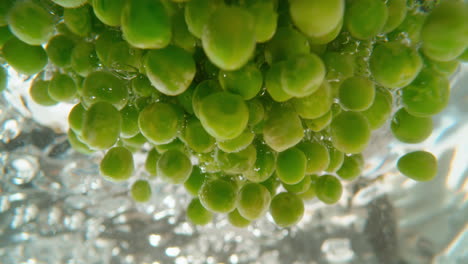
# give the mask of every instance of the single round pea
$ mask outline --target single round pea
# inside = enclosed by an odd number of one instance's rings
[[[152,193],[150,184],[145,180],[138,180],[133,183],[133,184],[131,188],[131,194],[133,199],[137,202],[141,203],[149,201],[151,197]]]
[[[383,29],[386,23],[388,16],[388,9],[383,1],[365,0],[355,0],[348,4],[345,16],[345,24],[348,30],[351,34],[354,37],[361,40],[367,40],[372,38],[379,34]]]
[[[50,0],[55,3],[57,3],[56,4],[66,8],[75,8],[83,5],[89,0]]]
[[[172,35],[170,18],[161,1],[147,0],[140,0],[138,1],[127,1],[121,13],[121,28],[124,39],[131,45],[137,48],[146,49],[160,49],[166,47],[170,42]]]
[[[382,32],[387,33],[392,31],[398,27],[404,20],[406,16],[407,12],[407,0],[388,0],[386,3],[388,10],[388,18],[382,30]]]
[[[345,0],[317,1],[299,0],[290,1],[290,10],[291,18],[295,25],[305,34],[310,37],[320,37],[329,33],[334,30],[343,18],[345,9]]]
[[[8,86],[8,75],[7,71],[4,67],[0,66],[0,93],[4,91]]]
[[[422,50],[427,57],[439,61],[449,61],[455,59],[463,53],[468,43],[468,23],[466,19],[468,12],[468,5],[462,1],[443,1],[433,9],[427,18],[421,30]]]
[[[247,7],[248,11],[254,16],[255,22],[255,32],[256,42],[261,43],[267,42],[272,38],[276,31],[277,25],[278,15],[276,11],[274,1],[253,1],[253,3]]]
[[[332,111],[328,111],[327,113],[320,117],[313,119],[303,119],[304,122],[307,127],[308,128],[312,131],[314,132],[318,132],[322,131],[330,125],[332,120],[333,114],[332,116]]]
[[[335,177],[331,175],[323,175],[325,176],[321,176],[317,179],[316,186],[316,193],[318,198],[323,202],[327,204],[333,204],[337,202],[338,202],[341,197],[343,190],[340,180]]]
[[[353,76],[356,68],[355,63],[353,55],[347,54],[342,54],[338,52],[332,52],[328,51],[322,56],[327,70],[327,78],[330,79],[337,79],[335,78],[345,79]]]
[[[157,163],[161,155],[158,152],[155,148],[152,148],[148,153],[145,162],[145,168],[147,172],[152,176],[150,177],[155,177],[157,174]]]
[[[32,83],[30,87],[29,93],[33,101],[40,105],[45,106],[51,106],[57,104],[58,102],[50,97],[49,92],[48,93],[50,81],[40,80],[41,79],[37,79],[32,82]]]
[[[199,166],[194,166],[192,171],[188,179],[184,182],[184,186],[188,193],[192,195],[193,196],[198,196],[198,192],[203,184],[207,178],[206,174],[202,172],[202,171]]]
[[[121,16],[123,8],[126,2],[125,0],[91,0],[92,5],[94,13],[98,19],[102,21],[105,24],[111,26],[119,26],[121,22]]]
[[[272,39],[266,44],[264,51],[265,60],[267,61],[269,65],[273,65],[275,63],[286,60],[286,59],[295,57],[302,54],[306,54],[310,53],[310,46],[308,41],[306,37],[292,27],[278,27],[276,32]]]
[[[252,131],[248,130],[243,131],[238,137],[229,140],[223,141],[219,141],[217,145],[218,145],[219,149],[227,153],[238,152],[248,147],[253,141],[255,137],[255,135]]]
[[[216,213],[228,213],[233,211],[236,207],[237,195],[238,191],[236,186],[232,183],[228,181],[221,179],[215,179],[213,180],[208,180],[204,182],[199,191],[199,198],[203,206],[210,211]]]
[[[217,151],[215,155],[216,160],[218,163],[220,168],[227,174],[240,174],[244,173],[249,170],[250,170],[254,167],[256,160],[256,154],[257,156],[256,149],[251,145],[241,151],[233,153],[226,153],[220,150]]]
[[[381,44],[377,44],[374,48],[369,61],[369,66],[375,80],[381,85],[387,88],[394,89],[401,88],[411,83],[418,75],[422,68],[423,64],[422,58],[417,51],[399,42],[388,42]]]
[[[109,180],[115,182],[124,181],[130,178],[134,171],[134,163],[132,153],[127,149],[123,147],[115,147],[107,151],[105,155],[100,164],[100,170],[101,174]]]
[[[294,98],[291,100],[297,113],[303,118],[310,119],[318,118],[326,114],[330,110],[333,103],[333,97],[331,88],[328,81],[324,81],[316,91],[309,95],[304,97],[298,98]]]
[[[272,199],[270,207],[270,213],[273,218],[274,222],[280,227],[289,227],[294,225],[298,223],[302,219],[304,212],[304,204],[302,200],[296,195],[292,193],[287,192],[283,192],[278,194]]]
[[[141,74],[132,79],[130,82],[130,87],[131,85],[132,90],[137,96],[144,97],[148,97],[157,93],[158,93],[156,88],[152,86],[150,81],[145,75]]]
[[[295,184],[301,181],[305,176],[307,164],[307,158],[304,153],[298,148],[294,147],[279,153],[276,162],[276,173],[278,177],[283,183],[290,184]]]
[[[310,187],[311,179],[310,175],[306,175],[303,180],[295,184],[290,185],[288,184],[284,184],[283,182],[283,187],[289,192],[291,192],[297,194],[301,194],[307,191]]]
[[[263,182],[270,178],[275,170],[276,166],[276,158],[274,152],[264,144],[260,143],[256,145],[256,160],[253,168],[249,169],[242,174],[247,179],[252,182]]]
[[[82,41],[75,45],[72,51],[71,56],[71,66],[74,71],[81,76],[84,77],[88,76],[91,73],[98,67],[99,61],[96,54],[94,45],[91,42]]]
[[[215,10],[211,15],[206,25],[203,30],[202,39],[203,50],[212,63],[224,70],[235,70],[239,69],[246,64],[253,54],[255,49],[255,21],[253,16],[244,8],[232,6],[222,6]]]
[[[280,152],[292,147],[301,141],[304,136],[304,131],[301,120],[299,117],[292,109],[284,107],[275,107],[270,112],[268,117],[265,122],[263,129],[263,133],[266,144],[274,150]]]
[[[173,32],[172,41],[175,45],[180,47],[187,51],[187,52],[194,53],[197,45],[197,38],[191,34],[186,23],[183,10],[178,11],[180,12],[176,12],[174,16],[172,16],[172,26]]]
[[[304,97],[310,95],[319,89],[325,77],[325,66],[322,60],[316,55],[311,53],[296,56],[285,61],[285,63],[281,72],[281,84],[285,92],[294,97]]]
[[[228,219],[229,223],[235,227],[242,228],[247,227],[250,223],[251,222],[240,215],[239,211],[236,209],[228,214]]]
[[[362,113],[369,123],[370,128],[374,130],[380,128],[389,118],[392,112],[393,100],[392,94],[388,90],[380,89],[375,91],[375,97],[374,101],[370,107],[366,110],[362,112]]]
[[[203,30],[205,26],[208,22],[210,18],[212,13],[222,4],[222,0],[191,0],[186,3],[184,11],[185,20],[187,24],[189,30],[191,34],[200,39],[202,38]]]
[[[40,45],[47,42],[53,33],[54,29],[54,24],[55,22],[53,16],[41,6],[32,1],[16,1],[16,2],[9,11],[8,16],[8,24],[11,32],[20,40],[30,45]]]
[[[228,140],[239,136],[246,128],[249,118],[249,114],[247,106],[241,96],[228,93],[229,92],[218,92],[208,96],[201,101],[199,107],[199,117],[203,126],[208,133],[219,140]]]
[[[426,117],[434,115],[439,113],[448,105],[450,97],[450,84],[447,77],[432,70],[428,69],[424,69],[412,83],[402,89],[402,102],[406,110],[411,114],[417,116]]]
[[[292,96],[285,91],[283,86],[281,83],[281,78],[283,69],[285,64],[284,62],[279,62],[281,63],[277,63],[273,64],[267,72],[265,78],[265,83],[266,89],[274,101],[279,102],[284,102],[292,98]]]
[[[341,167],[344,161],[344,153],[332,147],[328,149],[330,150],[329,151],[330,161],[328,166],[326,170],[325,171],[330,173],[335,172]]]
[[[348,153],[359,153],[363,151],[367,146],[370,140],[371,132],[369,124],[364,116],[358,112],[351,112],[343,111],[335,117],[330,126],[330,133],[333,145],[337,149],[343,152]]]
[[[97,71],[89,74],[85,79],[83,84],[82,97],[82,102],[86,108],[97,102],[107,102],[113,105],[120,110],[127,104],[128,98],[128,90],[123,80],[115,75],[109,72],[103,71]]]
[[[263,83],[263,79],[262,74],[258,68],[251,64],[249,64],[236,71],[219,71],[218,79],[220,84],[223,89],[229,92],[242,96],[244,100],[249,100],[255,97],[260,91],[262,87]]]
[[[93,21],[91,7],[87,5],[83,5],[83,6],[75,8],[65,8],[63,15],[64,22],[68,29],[73,33],[81,37],[87,36],[93,31],[92,25]]]
[[[327,147],[317,142],[305,141],[298,144],[297,147],[306,155],[307,161],[306,174],[311,174],[320,172],[325,170],[329,166],[330,160],[329,152]]]
[[[82,137],[85,143],[92,148],[103,150],[112,147],[117,141],[120,133],[121,125],[121,116],[118,110],[110,104],[105,102],[99,102],[94,104],[85,112],[82,129]]]
[[[51,38],[47,45],[46,50],[48,57],[52,63],[59,67],[64,68],[70,66],[71,62],[71,54],[75,44],[73,40],[67,36],[59,34]]]
[[[353,156],[345,156],[344,159],[342,166],[340,167],[336,173],[342,179],[351,181],[358,177],[361,173],[363,168],[362,169],[362,165],[357,157],[352,155]]]
[[[258,183],[246,183],[239,191],[237,203],[237,209],[241,215],[245,218],[249,220],[255,220],[260,218],[266,213],[269,208],[271,200],[271,196],[270,193],[266,187]]]
[[[189,177],[192,171],[192,165],[190,160],[187,155],[176,149],[165,151],[158,160],[157,165],[157,175],[167,182],[174,184],[181,184],[185,182]]]
[[[71,76],[64,74],[55,74],[49,83],[49,87],[48,91],[51,98],[57,101],[62,102],[69,102],[76,98],[77,92],[77,88],[75,82]]]
[[[423,141],[428,138],[431,134],[433,129],[433,122],[431,117],[420,117],[414,116],[408,113],[403,107],[394,114],[391,125],[391,129],[394,136],[400,141],[406,143],[419,143]]]
[[[174,140],[177,134],[180,129],[182,121],[182,115],[180,111],[174,105],[163,103],[157,102],[149,105],[142,110],[139,115],[138,120],[138,124],[141,132],[148,140],[154,144],[166,144]]]
[[[139,112],[136,106],[129,104],[120,111],[122,118],[121,137],[126,138],[130,138],[135,136],[139,133],[138,120]]]
[[[73,130],[69,129],[67,135],[67,137],[68,141],[73,149],[78,152],[83,154],[88,155],[94,153],[94,149],[93,151],[91,148],[81,141],[80,140]]]
[[[32,46],[27,44],[16,38],[12,38],[3,45],[2,51],[4,58],[10,66],[11,66],[19,73],[27,75],[33,75],[41,71],[46,65],[48,60],[47,55],[44,49],[40,46]]]
[[[429,181],[433,179],[437,175],[438,167],[438,163],[436,157],[432,153],[424,151],[415,151],[406,154],[398,159],[397,166],[398,170],[404,175],[414,180],[419,181]]]
[[[213,217],[213,213],[205,209],[198,198],[194,198],[190,203],[188,206],[187,211],[187,217],[189,221],[196,225],[200,225],[203,226],[207,224],[212,221]]]
[[[196,152],[201,153],[207,153],[213,150],[215,146],[216,140],[210,135],[206,131],[199,120],[195,118],[189,118],[182,132],[182,139],[190,148]]]
[[[183,93],[190,85],[195,75],[196,69],[194,60],[191,54],[183,49],[176,46],[171,45],[163,49],[149,51],[145,56],[145,61],[144,63],[147,75],[153,86],[162,93],[170,96],[174,96]]]
[[[212,94],[222,91],[222,89],[218,82],[214,80],[205,80],[201,82],[196,86],[192,96],[192,105],[195,116],[199,118],[200,117],[199,112],[200,106],[203,99]]]
[[[375,88],[374,83],[366,78],[362,77],[355,76],[347,79],[340,85],[339,91],[339,95],[338,95],[340,102],[343,106],[345,108],[352,111],[363,111],[368,109],[372,104],[374,100],[375,96]]]

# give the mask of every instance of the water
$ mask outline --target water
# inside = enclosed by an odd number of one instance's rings
[[[13,84],[0,98],[0,260],[1,264],[35,263],[116,263],[273,263],[434,263],[447,264],[468,263],[468,138],[468,65],[464,66],[453,83],[451,105],[434,120],[438,127],[434,133],[423,145],[409,146],[399,144],[390,139],[388,130],[383,129],[374,136],[372,147],[365,154],[369,161],[365,176],[346,186],[344,196],[337,205],[327,206],[315,200],[307,203],[304,219],[295,227],[288,229],[277,229],[269,215],[246,229],[231,228],[224,216],[216,216],[216,220],[205,227],[196,227],[187,222],[184,211],[190,199],[182,188],[165,184],[157,180],[151,183],[155,194],[149,203],[143,205],[134,203],[128,196],[128,187],[134,180],[121,184],[108,183],[99,176],[97,165],[102,153],[87,158],[71,150],[64,134],[67,128],[64,116],[70,108],[69,104],[60,106],[60,111],[40,108],[25,97],[28,83],[13,74]],[[436,154],[440,161],[439,174],[433,182],[416,183],[403,177],[393,170],[396,158],[407,150],[425,148]],[[144,154],[136,154],[136,164],[143,164]],[[139,168],[136,173],[143,177],[145,172]]]

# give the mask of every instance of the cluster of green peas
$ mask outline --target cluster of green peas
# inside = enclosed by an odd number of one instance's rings
[[[0,59],[19,73],[35,77],[30,88],[31,98],[40,105],[51,106],[59,102],[76,103],[69,115],[69,141],[75,150],[87,154],[103,150],[107,151],[100,165],[101,174],[110,181],[127,181],[134,173],[133,152],[141,150],[146,142],[154,147],[147,153],[145,167],[151,178],[134,181],[130,193],[137,202],[147,202],[151,196],[150,181],[156,176],[171,184],[183,184],[193,198],[187,209],[188,220],[203,226],[211,221],[214,213],[227,214],[231,225],[243,228],[269,211],[277,226],[288,227],[299,222],[304,212],[304,201],[316,197],[328,205],[338,202],[343,192],[341,180],[351,181],[360,175],[365,165],[362,153],[368,145],[372,132],[390,122],[391,131],[400,142],[420,143],[430,136],[433,128],[432,117],[447,106],[450,92],[449,78],[456,70],[460,61],[468,61],[468,6],[462,1],[428,1],[422,4],[412,0],[230,0],[1,0],[0,5]],[[436,176],[437,158],[425,151],[415,151],[400,157],[397,166],[401,173],[417,181],[427,181]],[[8,77],[4,67],[0,67],[0,90],[5,89]]]

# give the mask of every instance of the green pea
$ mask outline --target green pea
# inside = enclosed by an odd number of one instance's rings
[[[229,92],[219,92],[207,96],[200,102],[199,109],[199,117],[202,124],[206,131],[212,136],[219,140],[228,140],[239,136],[246,128],[249,118],[249,114],[247,106],[241,96],[228,93]]]
[[[257,155],[256,150],[252,145],[248,146],[248,147],[241,151],[233,153],[226,153],[220,150],[217,151],[215,158],[218,163],[220,168],[227,174],[241,174],[253,168],[255,164]]]
[[[145,168],[147,172],[152,176],[150,177],[155,177],[157,174],[157,163],[161,155],[158,152],[155,148],[152,148],[148,153],[145,162]]]
[[[16,1],[16,2],[9,11],[7,20],[11,32],[19,39],[29,45],[40,45],[47,42],[52,35],[54,30],[54,24],[55,22],[53,16],[41,6],[32,1]]]
[[[157,165],[157,175],[167,182],[174,184],[181,184],[185,182],[189,177],[192,171],[192,165],[188,156],[180,151],[175,149],[171,149],[163,153],[158,160]]]
[[[302,200],[296,195],[292,193],[287,192],[283,192],[278,194],[272,199],[270,207],[270,212],[273,219],[276,224],[280,227],[289,227],[294,225],[298,223],[302,218],[304,214],[304,204]]]
[[[439,113],[448,105],[450,96],[450,84],[447,77],[429,69],[424,69],[411,84],[402,89],[402,102],[407,111],[412,115],[424,117],[431,116]]]
[[[353,76],[356,68],[354,59],[353,55],[347,54],[342,54],[338,52],[332,52],[328,51],[323,56],[323,60],[326,66],[327,72],[327,78],[330,79],[337,79],[335,78],[345,79]]]
[[[94,153],[94,149],[93,151],[91,148],[81,141],[80,140],[73,130],[69,129],[67,135],[68,141],[73,149],[78,152],[82,154],[88,155]]]
[[[317,1],[295,0],[290,2],[290,10],[291,18],[295,25],[305,34],[310,37],[314,37],[315,38],[324,36],[334,30],[340,23],[343,19],[345,7],[345,0]]]
[[[152,193],[150,184],[145,180],[136,180],[138,181],[134,182],[131,188],[131,194],[133,199],[137,202],[141,203],[149,201],[151,197]]]
[[[127,149],[123,147],[115,147],[107,151],[105,155],[100,164],[100,171],[103,176],[108,180],[116,182],[124,181],[130,178],[134,171],[134,163],[132,153]]]
[[[184,186],[188,193],[192,195],[193,196],[198,196],[198,193],[201,187],[207,178],[206,174],[201,170],[199,166],[194,166],[192,171],[188,179],[184,182]]]
[[[219,71],[218,78],[222,88],[227,91],[242,96],[244,100],[249,100],[255,97],[260,91],[262,87],[263,83],[263,79],[262,74],[258,68],[251,64],[249,64],[236,71]]]
[[[242,216],[236,208],[235,210],[229,213],[228,214],[228,219],[229,223],[235,227],[242,228],[247,227],[250,223],[251,222],[243,217]]]
[[[199,191],[199,198],[203,206],[210,211],[216,213],[228,213],[233,211],[236,207],[237,195],[238,191],[236,186],[231,182],[221,179],[216,179],[212,180],[208,180],[204,182]]]
[[[130,138],[135,136],[139,133],[138,120],[139,112],[136,106],[129,104],[120,111],[122,118],[121,137],[126,138]]]
[[[456,73],[459,68],[460,64],[460,61],[456,60],[446,61],[435,61],[428,58],[425,58],[425,60],[426,66],[432,69],[445,76],[450,77],[454,74]]]
[[[307,165],[307,158],[304,153],[298,148],[294,147],[279,153],[276,162],[276,173],[278,177],[283,183],[290,184],[295,184],[301,181],[305,176]]]
[[[408,39],[412,43],[416,43],[420,42],[421,38],[421,30],[424,24],[428,14],[424,12],[414,12],[414,11],[407,15],[401,24],[393,31],[387,34],[390,40],[396,40],[400,39],[401,35],[404,34]]]
[[[64,10],[63,16],[64,22],[70,31],[79,36],[84,37],[88,35],[92,32],[92,11],[88,5],[86,5],[76,8],[68,8]]]
[[[162,93],[170,96],[174,96],[183,93],[190,85],[195,75],[196,70],[194,61],[190,53],[179,47],[171,45],[163,49],[149,51],[146,55],[144,64],[145,66],[147,75],[153,86]]]
[[[305,54],[286,60],[281,73],[281,83],[285,92],[294,97],[305,97],[317,91],[325,77],[325,66],[322,60],[317,55],[310,53],[312,54]]]
[[[142,51],[131,47],[124,41],[114,42],[110,47],[107,56],[107,65],[115,70],[119,71],[123,71],[134,72],[141,68],[141,63]]]
[[[307,159],[306,174],[311,174],[320,172],[325,170],[329,166],[330,160],[329,152],[327,147],[317,142],[303,141],[296,146],[305,154]]]
[[[94,45],[91,43],[82,41],[76,45],[72,50],[71,57],[71,66],[74,71],[81,76],[84,77],[88,76],[91,73],[98,67],[99,62],[96,54]]]
[[[50,0],[53,2],[63,7],[68,8],[75,8],[85,4],[88,0]]]
[[[50,81],[40,80],[41,79],[37,79],[32,82],[32,83],[30,87],[29,93],[33,101],[40,105],[45,106],[49,106],[56,105],[58,102],[50,97],[49,92],[48,93]]]
[[[266,213],[269,208],[271,200],[271,196],[270,193],[266,187],[258,183],[246,183],[239,191],[237,203],[237,209],[241,215],[245,218],[249,220],[255,220],[260,218]]]
[[[187,217],[189,221],[196,225],[200,225],[203,226],[207,224],[212,221],[213,217],[213,213],[204,208],[199,199],[197,198],[192,199],[192,200],[188,206],[187,211]]]
[[[238,137],[229,140],[223,141],[219,141],[218,144],[219,149],[220,149],[225,152],[229,153],[234,152],[238,152],[246,148],[253,142],[255,135],[252,131],[248,130],[243,131]]]
[[[123,8],[126,2],[125,0],[91,0],[92,5],[94,13],[98,19],[102,21],[105,24],[111,26],[119,26],[121,22],[121,16]]]
[[[266,89],[274,101],[279,102],[284,102],[292,98],[292,95],[289,94],[285,91],[283,86],[281,82],[282,80],[281,78],[285,63],[284,62],[280,62],[280,63],[273,64],[267,72],[265,78],[265,83]]]
[[[466,19],[468,12],[468,5],[462,1],[444,1],[434,8],[427,18],[421,30],[422,50],[427,57],[439,61],[449,61],[455,59],[463,53],[468,43],[468,22]]]
[[[391,125],[391,129],[394,136],[400,141],[406,143],[419,143],[423,141],[428,138],[431,134],[433,129],[433,122],[431,117],[420,117],[414,116],[408,113],[403,107],[394,114],[393,119]]]
[[[192,105],[195,116],[199,117],[199,113],[200,105],[203,99],[212,94],[222,91],[222,89],[218,82],[213,80],[204,80],[197,85],[193,93],[192,98]]]
[[[304,200],[310,200],[316,197],[316,184],[318,177],[317,175],[311,175],[309,176],[310,180],[310,183],[308,188],[305,192],[298,194],[299,197]]]
[[[104,65],[109,65],[108,57],[110,52],[110,51],[109,47],[114,43],[116,43],[123,40],[122,39],[119,31],[105,30],[97,36],[95,44],[95,48],[96,54],[99,59],[102,63]]]
[[[389,42],[382,44],[377,44],[374,49],[369,61],[370,69],[376,81],[384,87],[392,89],[401,88],[411,83],[417,76],[421,70],[423,65],[423,61],[417,51],[398,42]]]
[[[82,128],[82,137],[85,143],[91,147],[91,148],[103,150],[112,147],[116,143],[120,133],[121,125],[121,116],[118,110],[110,104],[106,102],[98,102],[89,107],[85,113]]]
[[[327,204],[333,204],[337,202],[338,202],[341,197],[343,190],[343,188],[341,182],[335,177],[331,175],[326,175],[318,177],[316,184],[316,194],[319,199],[323,202]]]
[[[247,179],[252,182],[262,182],[267,180],[272,175],[275,170],[276,163],[276,159],[275,155],[272,150],[264,144],[260,143],[256,145],[256,158],[254,166],[243,173],[243,176]]]
[[[376,90],[374,102],[372,104],[368,109],[362,112],[362,113],[369,123],[371,129],[375,130],[381,127],[389,118],[392,112],[393,100],[392,94],[386,90],[382,89]]]
[[[97,102],[107,102],[113,105],[120,110],[127,104],[128,98],[128,90],[123,80],[118,77],[110,72],[102,71],[97,71],[89,74],[85,79],[83,84],[82,97],[82,102],[86,108]]]
[[[310,119],[318,118],[326,114],[330,110],[333,103],[333,97],[330,85],[327,81],[324,81],[316,91],[309,95],[301,98],[294,98],[291,100],[297,113],[303,118]]]
[[[197,45],[197,40],[195,36],[191,34],[189,30],[186,22],[184,16],[184,12],[181,10],[175,14],[172,18],[172,41],[175,45],[180,47],[187,51],[187,52],[194,53]]]
[[[309,43],[306,37],[292,27],[278,27],[276,32],[272,39],[266,44],[264,51],[265,60],[271,65],[278,62],[286,60],[286,59],[295,57],[302,54],[306,54],[310,53],[310,48]]]
[[[121,13],[121,28],[124,39],[131,45],[137,48],[146,49],[160,49],[166,47],[170,42],[172,35],[170,18],[166,10],[160,1],[156,0],[141,0],[137,1],[127,1]]]
[[[181,126],[182,120],[182,113],[173,105],[159,102],[148,105],[140,113],[138,119],[138,124],[141,132],[152,144],[166,144],[174,140]]]
[[[344,153],[332,147],[328,149],[330,150],[329,151],[330,161],[328,167],[325,171],[330,173],[335,172],[341,167],[344,161]]]
[[[286,107],[285,107],[274,107],[269,114],[269,115],[265,122],[263,129],[263,133],[266,144],[274,150],[280,152],[292,147],[301,141],[304,136],[304,131],[301,120],[297,114],[291,109]]]
[[[175,149],[180,151],[185,152],[185,145],[179,138],[175,138],[174,140],[169,143],[165,144],[159,144],[154,146],[159,153],[163,153],[169,150]]]
[[[388,10],[388,18],[382,30],[382,32],[387,33],[392,31],[398,27],[404,20],[407,14],[407,0],[388,0],[386,3]]]
[[[210,18],[212,13],[223,3],[219,0],[191,0],[186,3],[184,12],[185,20],[187,24],[188,29],[192,35],[200,39],[202,38],[203,31],[205,26],[208,22]]]
[[[0,93],[4,91],[8,86],[8,73],[6,69],[4,67],[0,66]]]
[[[255,22],[255,35],[257,43],[262,43],[266,42],[272,38],[276,31],[278,15],[275,9],[274,1],[253,1],[253,3],[247,7],[248,11],[254,16]]]
[[[151,83],[148,78],[144,75],[138,75],[131,80],[130,85],[132,89],[132,90],[137,96],[144,97],[148,97],[152,95],[157,93],[157,90],[151,84]]]
[[[330,131],[332,142],[334,147],[339,150],[346,153],[358,153],[363,151],[367,146],[370,140],[371,132],[369,124],[364,116],[358,112],[348,112],[344,111],[337,115],[333,120],[330,126]]]
[[[213,150],[215,146],[216,140],[210,135],[206,131],[199,120],[195,118],[189,118],[182,132],[182,138],[189,147],[196,152],[201,153],[207,153]]]
[[[283,187],[289,192],[291,192],[297,194],[301,194],[305,192],[309,189],[311,182],[311,180],[310,175],[306,175],[301,181],[295,184],[289,185],[291,184],[284,184],[283,182]]]
[[[70,38],[64,35],[57,35],[50,39],[47,45],[46,50],[48,56],[51,62],[55,64],[56,66],[64,68],[70,66],[71,62],[71,54],[73,49],[75,45],[74,41]]]
[[[144,144],[148,142],[147,141],[145,137],[140,133],[139,133],[134,136],[129,138],[124,138],[122,137],[120,138],[124,145],[128,147],[132,147],[139,151]]]
[[[314,132],[318,132],[322,131],[329,126],[332,120],[333,114],[332,116],[332,111],[328,111],[327,113],[320,117],[313,119],[305,119],[303,120],[305,124],[310,130]]]
[[[397,166],[398,170],[404,175],[414,180],[419,181],[429,181],[433,179],[437,174],[438,168],[438,164],[437,160],[435,156],[429,152],[423,151],[415,151],[406,154],[398,159]]]
[[[339,92],[339,99],[341,104],[347,109],[353,111],[362,111],[366,110],[371,106],[374,101],[375,95],[375,87],[373,82],[363,77],[359,77],[351,77],[347,79],[340,85]]]
[[[75,82],[71,76],[64,74],[55,74],[51,80],[49,84],[49,88],[48,90],[50,97],[56,101],[63,102],[69,102],[76,98],[77,92],[77,88]]]
[[[372,38],[379,34],[383,29],[386,23],[388,16],[388,9],[383,1],[367,0],[355,0],[348,5],[345,16],[345,24],[352,36],[358,39],[363,40],[367,40]]]
[[[47,55],[44,49],[40,46],[32,46],[27,44],[16,38],[12,38],[4,44],[2,49],[4,58],[11,67],[12,67],[19,73],[27,75],[33,75],[41,71],[46,65],[48,60]]]
[[[343,22],[344,24],[343,18],[336,26],[333,30],[326,34],[318,37],[309,37],[308,39],[312,48],[317,45],[325,45],[331,42],[336,39],[341,32],[341,31],[343,27]],[[315,52],[313,49],[311,50],[314,52]],[[323,50],[322,54],[324,52]]]
[[[342,179],[351,181],[358,177],[361,173],[363,168],[361,162],[360,162],[358,157],[351,155],[353,156],[345,156],[344,159],[342,166],[338,170],[336,173]]]
[[[252,126],[257,124],[263,121],[265,115],[265,111],[264,107],[262,103],[258,98],[254,98],[254,99],[247,101],[247,104],[249,112],[249,119],[248,124]]]

